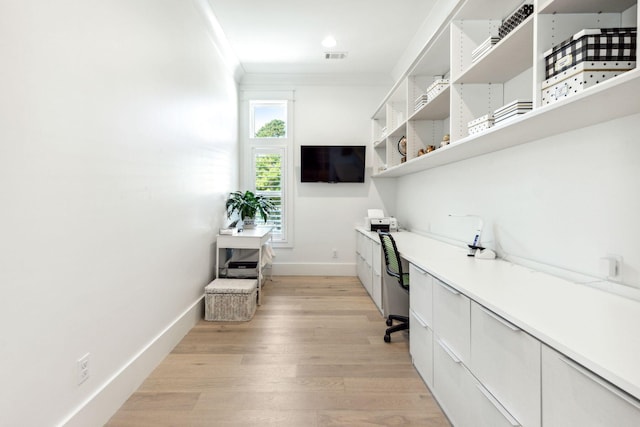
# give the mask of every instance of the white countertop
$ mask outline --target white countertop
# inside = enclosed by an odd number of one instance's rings
[[[559,351],[640,400],[640,306],[639,302],[501,260],[482,260],[466,256],[466,249],[413,233],[404,231],[392,233],[402,257],[496,313],[549,346]],[[377,234],[360,229],[374,239],[378,240]]]

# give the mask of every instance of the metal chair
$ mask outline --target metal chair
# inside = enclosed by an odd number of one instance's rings
[[[384,254],[387,275],[388,274],[398,279],[399,285],[407,292],[409,292],[409,274],[402,271],[402,265],[399,253],[395,241],[390,233],[385,232],[378,230],[378,233]],[[387,317],[386,323],[389,328],[387,328],[383,340],[387,343],[391,341],[390,333],[409,329],[409,319],[407,316],[391,314]],[[393,326],[393,321],[401,322]]]

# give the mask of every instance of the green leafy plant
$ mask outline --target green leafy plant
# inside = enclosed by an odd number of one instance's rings
[[[285,124],[284,120],[274,119],[266,124],[256,132],[256,137],[283,137],[286,135]]]
[[[226,204],[227,217],[230,218],[234,212],[238,213],[242,219],[249,218],[254,218],[258,213],[265,223],[266,222],[270,213],[274,208],[274,206],[270,200],[264,196],[260,195],[256,195],[252,192],[247,190],[246,192],[236,191],[231,193],[227,199]]]

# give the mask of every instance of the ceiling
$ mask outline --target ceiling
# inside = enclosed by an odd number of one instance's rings
[[[359,74],[363,73],[390,75],[407,45],[425,20],[436,0],[326,0],[318,2],[309,2],[301,0],[208,0],[214,14],[245,73],[256,74]],[[320,42],[329,34],[338,41],[334,48],[324,48]],[[326,51],[347,53],[346,59],[325,59]]]

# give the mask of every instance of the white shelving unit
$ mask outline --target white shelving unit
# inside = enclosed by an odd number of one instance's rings
[[[492,34],[496,34],[500,23],[525,2],[521,0],[496,0],[489,2],[478,0],[462,0],[453,7],[450,18],[427,44],[412,66],[384,100],[374,115],[374,122],[392,124],[386,138],[374,138],[374,177],[396,177],[421,171],[522,144],[572,130],[640,112],[640,104],[636,95],[640,89],[640,71],[634,69],[600,83],[573,96],[548,105],[541,105],[541,84],[545,77],[544,52],[585,28],[638,27],[637,0],[542,0],[534,3],[534,13],[492,47],[490,51],[473,63],[470,54]],[[532,111],[490,128],[482,133],[469,135],[467,123],[517,99],[533,101]],[[414,112],[414,102],[433,80],[442,76],[450,78],[451,86]],[[407,136],[407,159],[403,164],[396,147],[397,141],[403,135]],[[418,151],[430,145],[436,146],[435,151],[419,156]],[[440,148],[440,142],[445,134],[450,134],[450,144]],[[404,101],[405,107],[398,106]]]

